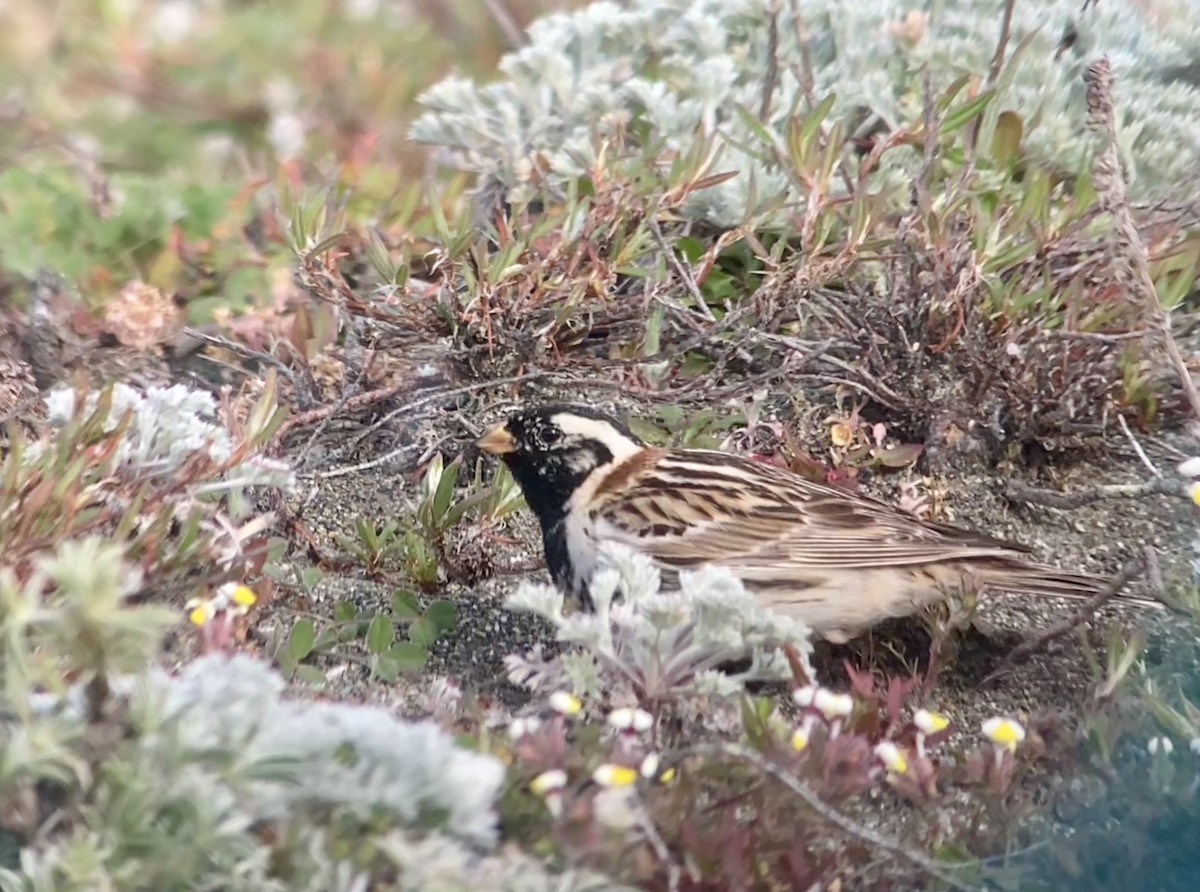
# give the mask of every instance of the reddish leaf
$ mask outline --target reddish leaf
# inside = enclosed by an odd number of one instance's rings
[[[900,712],[904,702],[912,692],[918,688],[921,682],[920,678],[915,675],[909,678],[891,677],[888,685],[886,706],[888,718],[891,723],[897,722],[900,716]]]
[[[843,661],[844,667],[851,685],[852,690],[860,696],[869,699],[874,699],[876,695],[875,690],[875,683],[873,675],[868,670],[858,670],[847,661]]]
[[[789,643],[784,645],[784,652],[789,664],[793,677],[795,683],[799,688],[813,683],[813,680],[809,678],[802,661],[794,645]]]
[[[789,468],[779,453],[769,454],[756,452],[752,452],[747,455],[753,460],[767,464],[773,465],[785,469]]]

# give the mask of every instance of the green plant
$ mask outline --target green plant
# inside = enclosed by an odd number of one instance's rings
[[[453,553],[455,528],[467,524],[484,534],[525,504],[519,488],[507,469],[499,467],[489,483],[484,481],[481,463],[477,464],[473,478],[462,495],[458,494],[462,457],[447,464],[438,453],[427,465],[420,487],[414,521],[407,526],[399,540],[402,563],[410,580],[419,587],[426,590],[436,588],[451,573],[465,569],[468,576],[475,574],[473,568],[462,568]]]
[[[319,687],[327,682],[325,672],[311,661],[315,656],[335,660],[363,659],[372,676],[391,684],[403,673],[416,673],[424,667],[431,647],[440,638],[452,632],[456,622],[456,609],[452,602],[440,598],[423,607],[416,593],[398,589],[393,595],[388,611],[364,612],[353,601],[346,599],[335,602],[332,618],[305,615],[297,617],[289,623],[282,618],[275,621],[267,641],[266,650],[283,675]]]

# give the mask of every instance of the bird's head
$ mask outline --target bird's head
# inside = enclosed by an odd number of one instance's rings
[[[606,414],[590,408],[567,405],[544,405],[518,411],[486,432],[477,444],[483,451],[501,458],[513,473],[530,507],[544,522],[556,520],[565,512],[569,500],[587,478],[599,469],[616,465],[643,449],[644,445],[627,427]]]

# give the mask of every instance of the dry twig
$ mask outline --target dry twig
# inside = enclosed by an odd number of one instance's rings
[[[1117,499],[1137,499],[1152,495],[1167,495],[1189,498],[1185,484],[1178,480],[1157,477],[1139,484],[1115,484],[1092,487],[1069,493],[1062,493],[1037,488],[1015,481],[1006,481],[1003,493],[1010,500],[1067,510],[1082,507],[1099,501]]]
[[[1102,56],[1089,66],[1084,76],[1088,114],[1088,128],[1100,137],[1101,147],[1093,167],[1094,183],[1101,208],[1111,216],[1114,224],[1111,266],[1114,278],[1145,306],[1148,317],[1161,336],[1170,362],[1178,376],[1194,416],[1200,418],[1200,391],[1188,370],[1180,349],[1173,335],[1171,314],[1159,298],[1149,271],[1149,253],[1133,218],[1126,181],[1122,171],[1119,155],[1112,92],[1113,76],[1108,56]]]

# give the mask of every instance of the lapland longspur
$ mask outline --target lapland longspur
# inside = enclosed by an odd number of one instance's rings
[[[1031,561],[1027,547],[964,529],[927,521],[874,499],[810,480],[773,465],[722,451],[649,447],[618,421],[592,409],[562,405],[547,405],[519,411],[481,437],[478,447],[506,462],[540,523],[548,570],[559,589],[587,606],[589,581],[597,565],[599,543],[619,542],[652,556],[668,580],[673,572],[706,564],[726,567],[771,609],[803,619],[819,636],[843,642],[887,618],[909,615],[944,597],[947,587],[1069,597],[1092,597],[1110,584],[1108,579],[1060,571]]]

